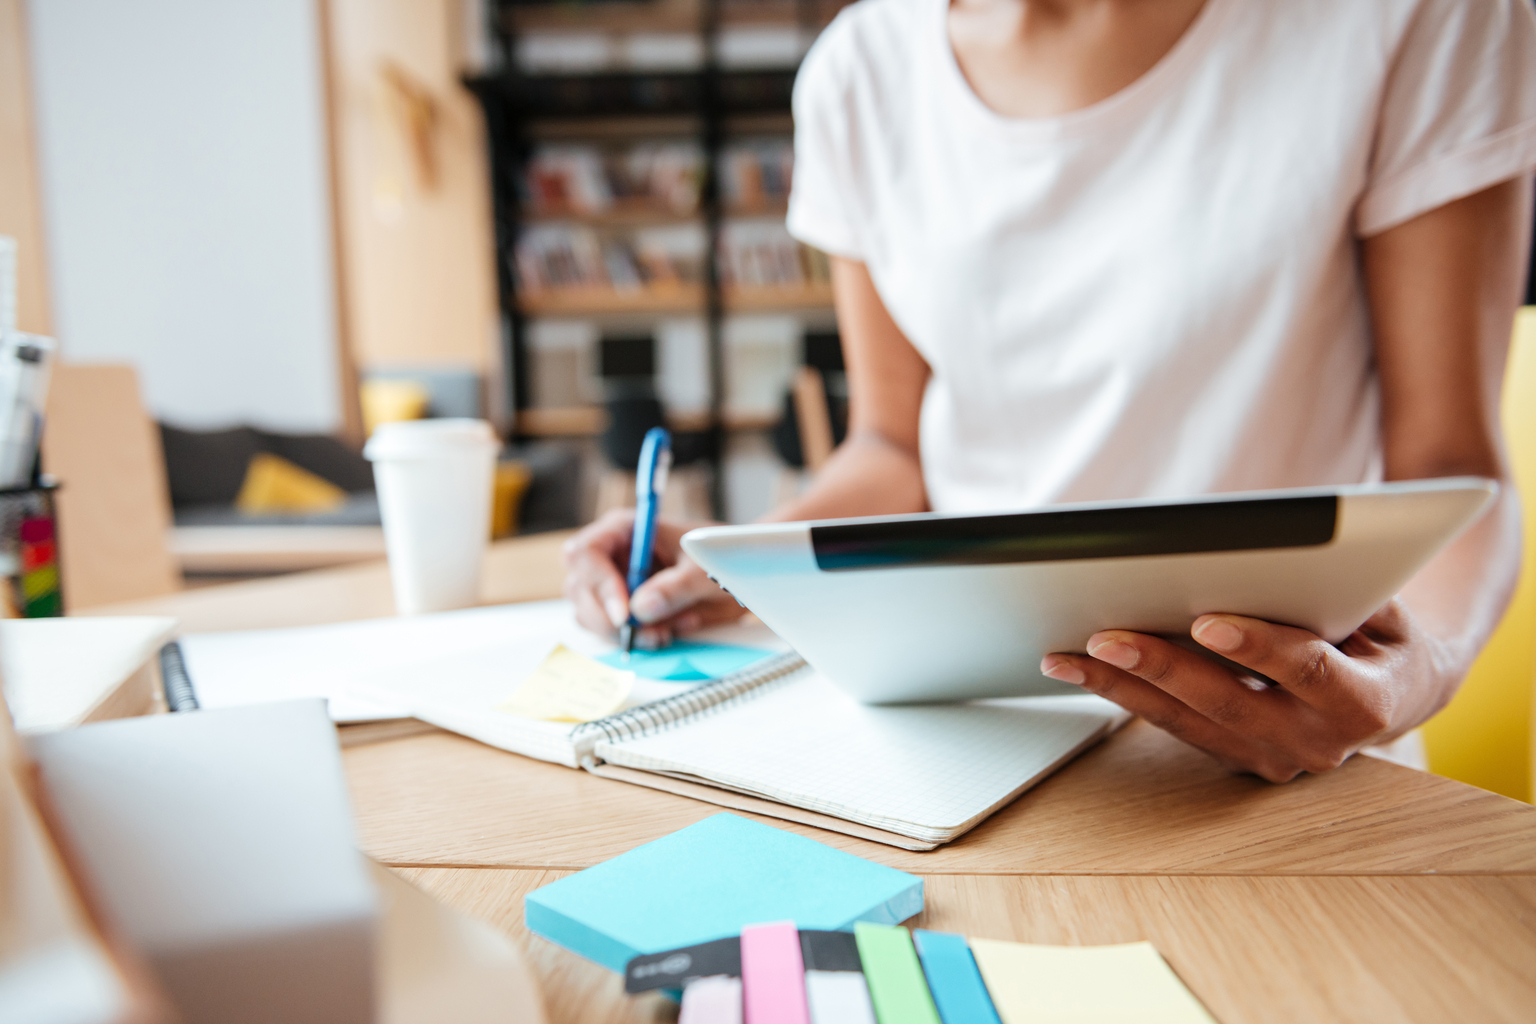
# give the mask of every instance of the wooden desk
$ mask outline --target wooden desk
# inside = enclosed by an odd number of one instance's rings
[[[170,531],[169,546],[183,574],[246,574],[281,573],[377,561],[385,556],[384,536],[381,526],[226,525],[228,526],[177,526]]]
[[[931,853],[914,853],[775,820],[763,820],[925,877],[927,910],[914,924],[980,936],[1059,944],[1151,940],[1220,1022],[1536,1020],[1536,809],[1484,791],[1361,756],[1331,773],[1277,786],[1225,773],[1208,758],[1139,722],[1081,757],[962,839]],[[443,732],[348,747],[346,758],[363,848],[422,887],[513,934],[541,977],[552,1022],[631,1022],[673,1019],[676,1007],[658,998],[627,999],[617,977],[528,933],[522,926],[521,897],[533,888],[717,812],[709,805],[510,755]],[[210,588],[94,612],[177,614],[185,631],[293,625],[386,615],[392,611],[387,572],[376,564]],[[489,602],[545,598],[559,594],[558,535],[496,544],[489,557],[483,596]]]

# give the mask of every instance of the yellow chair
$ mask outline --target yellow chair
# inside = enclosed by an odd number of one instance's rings
[[[1516,484],[1523,501],[1524,542],[1521,580],[1509,610],[1451,704],[1422,728],[1430,766],[1434,772],[1527,802],[1536,791],[1536,764],[1532,757],[1536,734],[1533,730],[1533,694],[1536,690],[1536,307],[1526,307],[1518,313],[1502,399],[1502,420]]]

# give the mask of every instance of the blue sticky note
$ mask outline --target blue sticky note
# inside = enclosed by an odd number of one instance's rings
[[[960,935],[916,929],[912,935],[935,1005],[944,1024],[1001,1024],[966,939]]]
[[[525,922],[531,931],[618,973],[635,956],[685,947],[737,934],[748,924],[792,920],[802,929],[849,930],[857,920],[894,925],[923,910],[923,881],[914,875],[868,861],[805,837],[723,812],[595,866],[535,890],[525,897]]]
[[[613,667],[629,670],[644,678],[669,681],[705,681],[729,675],[769,656],[773,652],[737,645],[679,640],[667,647],[655,651],[633,650],[627,662],[622,652],[616,651],[598,655],[596,660]]]

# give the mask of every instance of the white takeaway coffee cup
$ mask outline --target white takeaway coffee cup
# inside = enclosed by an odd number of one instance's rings
[[[373,465],[397,613],[408,615],[467,607],[477,603],[482,562],[489,537],[494,471],[499,446],[491,426],[482,420],[446,418],[381,424],[366,443],[363,454]]]

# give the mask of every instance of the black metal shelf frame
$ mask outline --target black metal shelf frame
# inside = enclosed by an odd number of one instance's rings
[[[584,122],[606,118],[687,117],[696,119],[698,136],[706,158],[699,212],[707,233],[703,314],[707,329],[711,410],[707,453],[712,466],[711,500],[717,517],[723,515],[722,479],[724,368],[723,338],[724,300],[717,259],[723,217],[719,180],[720,155],[731,116],[789,113],[795,70],[722,70],[714,44],[720,22],[720,0],[701,0],[699,30],[705,45],[704,65],[698,71],[649,73],[620,71],[567,75],[530,75],[521,73],[509,55],[497,73],[466,77],[463,84],[478,98],[485,120],[489,151],[499,300],[504,324],[504,359],[511,372],[510,406],[515,412],[528,408],[529,363],[526,345],[527,319],[518,306],[513,254],[523,219],[520,177],[534,147],[533,127],[540,122]],[[516,52],[507,19],[492,5],[492,26],[502,55]],[[808,3],[797,4],[802,29],[815,12]]]

